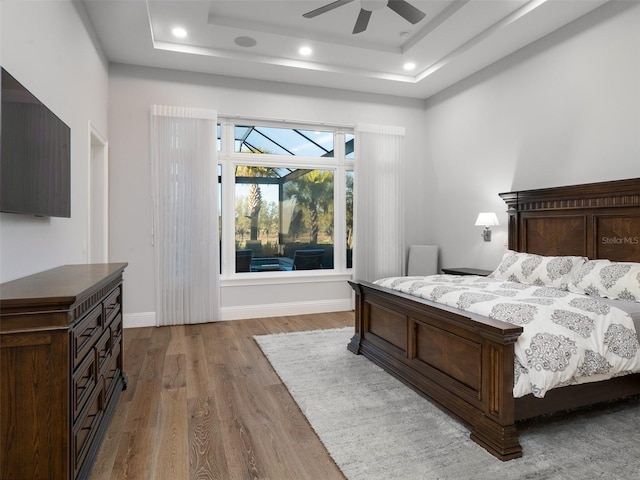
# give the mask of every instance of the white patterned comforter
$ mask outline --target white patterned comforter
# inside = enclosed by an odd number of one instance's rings
[[[633,322],[629,314],[595,298],[558,289],[474,276],[435,275],[424,277],[394,277],[377,280],[375,284],[495,319],[523,326],[523,332],[515,344],[515,373],[514,398],[531,393],[537,397],[543,397],[547,391],[555,387],[602,380],[621,375],[640,371],[640,346]]]

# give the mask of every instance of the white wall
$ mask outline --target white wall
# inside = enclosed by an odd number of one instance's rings
[[[100,51],[95,47],[89,30],[85,29],[86,16],[82,6],[68,1],[1,1],[0,6],[0,60],[4,68],[26,87],[71,128],[71,218],[38,218],[31,216],[1,213],[0,218],[0,281],[6,281],[65,264],[87,262],[88,222],[88,209],[89,121],[107,137],[108,67]]]
[[[151,244],[151,217],[149,158],[149,109],[152,104],[176,105],[214,109],[221,115],[238,115],[351,125],[361,122],[405,126],[407,201],[407,244],[423,242],[429,228],[426,222],[416,222],[416,218],[423,219],[427,196],[424,187],[427,166],[424,160],[423,127],[424,101],[413,100],[325,89],[115,64],[110,67],[110,191],[110,260],[129,262],[125,287],[127,311],[138,315],[128,317],[130,327],[133,317],[139,318],[139,324],[149,323],[155,308],[153,248]],[[268,285],[251,285],[230,281],[224,283],[222,293],[223,318],[254,317],[322,311],[350,308],[351,290],[343,277],[323,282],[275,281]]]
[[[441,265],[446,267],[463,266],[494,269],[506,248],[506,205],[497,195],[501,192],[640,177],[640,21],[640,5],[636,2],[612,2],[452,87],[427,101],[426,120],[429,198],[428,205],[432,212],[429,240],[441,246]],[[472,226],[479,211],[496,211],[502,226],[493,228],[494,238],[490,244],[480,239],[481,228]]]
[[[227,114],[347,124],[362,122],[406,126],[406,244],[433,243],[441,247],[441,266],[495,267],[505,247],[505,205],[497,194],[505,191],[609,180],[640,176],[640,6],[635,2],[612,2],[529,47],[463,81],[429,100],[425,111],[422,101],[130,66],[108,66],[95,46],[81,5],[69,2],[1,1],[0,6],[0,61],[8,69],[72,128],[72,219],[44,219],[0,213],[0,281],[5,281],[62,264],[87,262],[89,120],[110,143],[110,261],[129,261],[125,283],[126,311],[143,317],[154,310],[153,251],[150,242],[149,105],[156,103],[212,108]],[[283,313],[292,313],[296,301],[321,308],[351,295],[343,279],[327,283],[276,284],[265,287],[226,284],[222,304],[229,316],[248,311],[265,312],[265,304]],[[480,240],[480,228],[472,225],[480,210],[496,210],[503,225],[494,229],[494,242],[485,243]]]

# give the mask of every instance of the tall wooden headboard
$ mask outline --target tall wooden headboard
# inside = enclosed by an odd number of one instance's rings
[[[627,261],[640,262],[640,178],[551,188],[503,193],[499,195],[508,205],[508,245],[511,250],[547,255],[574,255],[585,256],[591,259],[609,259],[613,261]]]

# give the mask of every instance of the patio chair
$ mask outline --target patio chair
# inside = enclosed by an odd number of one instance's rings
[[[249,272],[253,254],[253,251],[249,249],[245,249],[243,250],[236,250],[236,272]]]
[[[302,249],[294,251],[292,270],[305,270],[322,269],[322,260],[324,253],[324,249]]]

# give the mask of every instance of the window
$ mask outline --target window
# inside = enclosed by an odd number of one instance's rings
[[[348,170],[346,173],[346,226],[346,268],[352,268],[352,260],[354,236],[353,221],[353,201],[354,175],[353,170]]]
[[[334,157],[333,132],[276,127],[235,125],[235,152],[248,153],[267,153],[279,155],[288,155],[318,157]]]
[[[223,271],[224,275],[309,270],[329,272],[343,272],[352,267],[353,229],[353,134],[335,129],[261,124],[224,118],[218,131],[221,191],[221,228]]]

